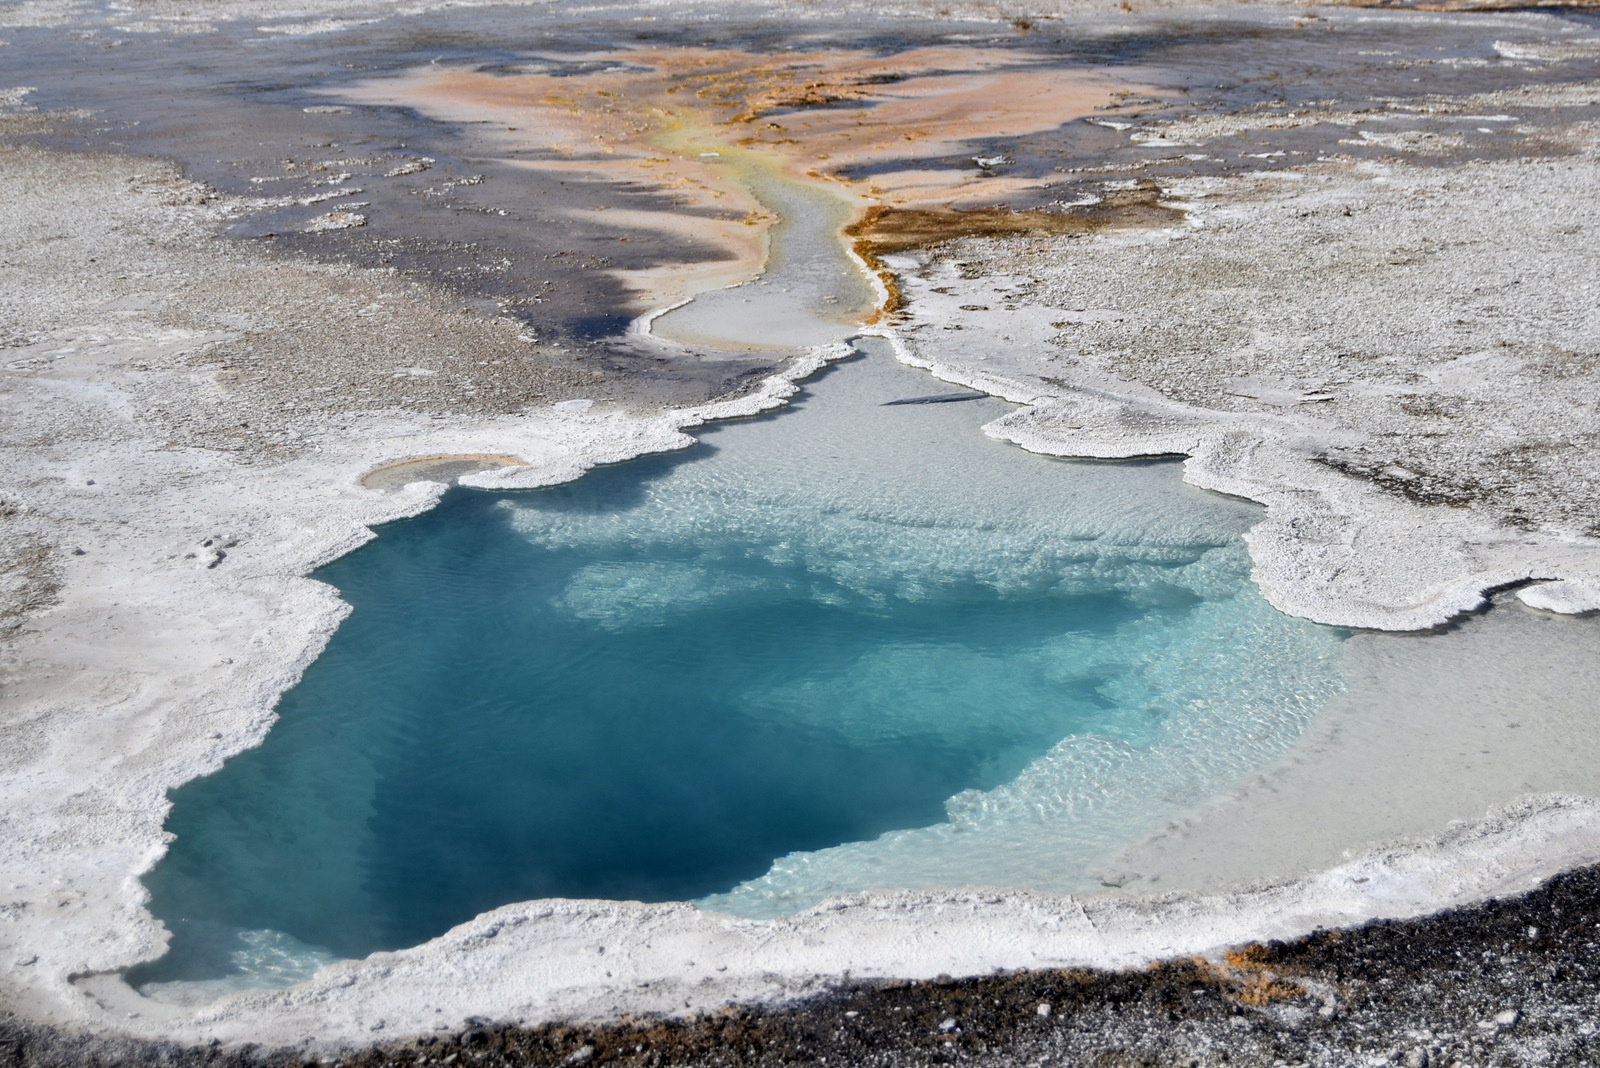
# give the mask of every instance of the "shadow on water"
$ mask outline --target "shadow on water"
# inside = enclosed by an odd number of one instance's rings
[[[591,341],[624,335],[633,321],[633,316],[626,314],[604,314],[600,315],[579,316],[568,320],[566,327],[571,336],[582,341]]]

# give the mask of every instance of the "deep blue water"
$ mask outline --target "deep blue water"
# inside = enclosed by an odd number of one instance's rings
[[[174,930],[173,951],[134,981],[213,978],[242,971],[251,982],[297,977],[318,960],[416,944],[499,904],[546,896],[688,901],[735,890],[796,908],[835,888],[973,881],[1049,883],[1084,865],[1064,838],[1030,854],[1010,846],[1002,801],[1045,774],[1050,798],[1079,798],[1068,821],[1092,839],[1159,815],[1171,791],[1123,797],[1061,743],[1089,740],[1163,780],[1162,740],[1196,705],[1163,672],[1204,680],[1204,702],[1231,686],[1262,744],[1295,731],[1271,702],[1303,703],[1316,684],[1229,681],[1243,663],[1298,663],[1326,652],[1316,629],[1271,613],[1250,588],[1237,538],[1256,510],[1181,486],[1174,464],[1080,464],[1029,456],[977,433],[1005,407],[997,402],[885,406],[885,401],[940,391],[937,381],[877,357],[831,370],[785,413],[707,429],[695,450],[597,470],[569,486],[509,494],[456,488],[427,515],[382,528],[376,541],[318,571],[355,609],[298,685],[283,696],[266,743],[173,794],[171,855],[147,878],[154,912]],[[960,799],[1001,812],[990,839],[1026,870],[942,860],[966,855],[894,835],[946,827]],[[769,871],[810,857],[839,858],[815,886],[765,891]],[[851,858],[877,841],[921,859]]]

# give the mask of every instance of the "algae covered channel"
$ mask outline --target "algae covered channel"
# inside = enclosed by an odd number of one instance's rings
[[[1416,12],[1359,8],[828,12],[797,6],[87,7],[46,3],[0,9],[4,388],[5,866],[12,895],[1,958],[14,1060],[182,1058],[817,1063],[1102,1056],[1184,1062],[1582,1063],[1587,874],[1541,883],[1600,859],[1600,627],[1598,226],[1600,30],[1587,10]],[[1430,947],[1405,974],[1442,990],[1437,1007],[1378,994],[1385,958],[1413,939]],[[1449,961],[1465,952],[1495,957],[1495,990]],[[1136,1029],[1117,1006],[1160,1007]]]

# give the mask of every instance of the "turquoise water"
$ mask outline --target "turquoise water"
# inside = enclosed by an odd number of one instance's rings
[[[1087,463],[1030,456],[979,431],[1009,406],[986,397],[946,403],[886,403],[960,393],[875,351],[825,371],[782,413],[704,428],[697,448],[595,471],[568,486],[508,494],[456,489],[430,514],[380,529],[378,540],[319,571],[355,608],[300,684],[283,696],[265,744],[173,793],[171,853],[147,879],[154,911],[174,932],[172,952],[134,981],[225,978],[247,986],[295,981],[324,960],[415,944],[498,904],[547,896],[675,900],[756,916],[794,912],[831,893],[875,887],[986,884],[1077,890],[1095,886],[1094,861],[1283,750],[1339,683],[1339,633],[1276,614],[1253,590],[1240,535],[1259,515],[1256,507],[1182,486],[1175,462]]]

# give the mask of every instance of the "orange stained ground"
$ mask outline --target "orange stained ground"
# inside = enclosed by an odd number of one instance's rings
[[[858,51],[763,54],[711,49],[643,49],[560,57],[606,67],[558,77],[529,62],[530,73],[489,73],[431,66],[357,86],[343,94],[359,102],[403,105],[446,121],[492,124],[493,138],[509,148],[540,148],[546,155],[522,165],[570,173],[578,179],[636,182],[672,192],[675,211],[608,211],[604,218],[615,225],[668,231],[720,247],[729,259],[692,268],[637,272],[629,279],[646,303],[668,300],[750,276],[761,268],[771,218],[749,190],[751,168],[775,171],[795,180],[823,182],[862,207],[954,208],[992,204],[1032,182],[979,168],[930,167],[923,160],[975,151],[975,142],[1045,131],[1145,90],[1100,71],[1061,68],[1039,54],[951,46],[922,48],[885,57]],[[876,169],[870,180],[846,181],[838,172],[863,163]]]

